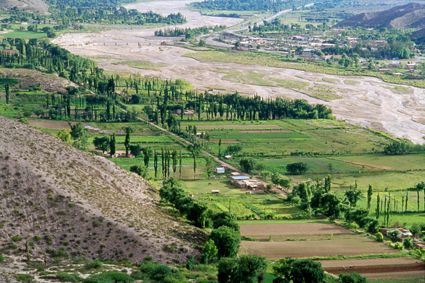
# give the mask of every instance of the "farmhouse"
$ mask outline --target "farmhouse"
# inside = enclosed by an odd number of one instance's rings
[[[265,183],[261,181],[256,179],[252,179],[251,180],[249,176],[239,175],[235,175],[237,176],[231,176],[230,178],[232,185],[233,185],[242,189],[251,190],[257,190],[255,189],[261,190],[265,188],[266,184]]]
[[[381,228],[380,231],[383,235],[389,236],[389,233],[394,231],[398,231],[398,235],[397,236],[399,239],[403,239],[412,237],[413,236],[412,234],[409,230],[401,228]]]
[[[223,167],[218,167],[213,170],[218,174],[224,174],[225,172],[225,168]]]
[[[234,158],[230,155],[225,155],[224,158],[228,160],[230,160]]]

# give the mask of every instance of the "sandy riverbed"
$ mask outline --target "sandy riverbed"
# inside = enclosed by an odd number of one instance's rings
[[[332,107],[335,115],[339,118],[358,125],[388,132],[397,137],[403,137],[416,143],[424,144],[425,126],[425,111],[424,89],[405,86],[410,89],[404,93],[398,93],[392,90],[393,86],[376,78],[364,77],[351,78],[313,73],[289,69],[276,68],[254,65],[247,65],[228,63],[202,62],[182,56],[193,51],[175,46],[168,46],[160,45],[164,38],[153,37],[153,33],[160,28],[141,28],[137,30],[114,30],[97,33],[81,34],[75,33],[62,35],[53,41],[63,47],[76,54],[93,58],[103,69],[126,73],[135,73],[169,79],[181,78],[190,82],[199,90],[218,88],[223,91],[237,91],[246,95],[259,95],[263,97],[279,97],[302,98],[314,103],[321,103]],[[242,75],[257,72],[266,80],[275,79],[289,79],[307,82],[311,85],[319,83],[327,86],[344,98],[327,102],[280,86],[260,86],[237,81],[230,81],[222,78],[227,74],[216,70],[225,71],[238,70]],[[199,13],[187,10],[184,6],[191,1],[174,1],[170,2],[156,2],[140,3],[126,6],[132,9],[137,9],[142,12],[151,11],[165,14],[181,12],[189,22],[179,27],[197,27],[207,25],[212,26],[222,24],[230,26],[240,23],[241,19],[201,16]],[[146,70],[131,68],[126,65],[113,65],[121,60],[142,61],[166,65],[155,70]],[[347,83],[347,79],[361,82],[355,85]],[[330,83],[329,78],[335,79]]]

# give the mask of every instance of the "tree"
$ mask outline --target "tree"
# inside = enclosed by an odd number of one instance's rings
[[[209,239],[212,239],[218,249],[218,258],[229,257],[235,257],[237,254],[239,249],[239,245],[241,241],[241,237],[239,232],[229,227],[223,226],[213,230],[209,236]]]
[[[218,268],[218,283],[231,283],[235,282],[242,283],[249,283],[258,282],[259,275],[266,269],[267,265],[265,258],[254,255],[243,255],[239,258],[224,258],[219,261]]]
[[[102,154],[110,148],[110,142],[108,137],[104,136],[102,137],[95,137],[93,141],[93,143],[96,149],[102,150]]]
[[[135,164],[137,165],[132,165],[130,168],[130,172],[133,172],[146,179],[148,176],[148,170],[144,165],[140,164]]]
[[[132,132],[133,134],[134,130],[134,129],[130,127],[123,127],[123,131],[124,130],[126,134],[124,143],[126,151],[126,157],[128,157],[128,155],[130,148],[130,137]]]
[[[379,219],[380,213],[380,197],[379,192],[377,196],[377,200],[376,215],[376,219]]]
[[[344,194],[347,199],[350,203],[352,207],[356,207],[356,205],[360,197],[362,197],[362,193],[361,191],[357,189],[357,184],[355,187],[349,190],[347,190]]]
[[[233,216],[228,212],[223,211],[225,212],[220,212],[213,215],[212,219],[213,223],[213,228],[218,228],[222,226],[226,226],[231,228],[238,232],[240,231],[240,227],[235,221]]]
[[[371,185],[369,185],[367,193],[367,208],[369,211],[370,207],[370,206],[372,198],[373,193],[373,189]]]
[[[73,145],[75,147],[79,149],[84,150],[86,149],[87,142],[87,138],[86,134],[87,130],[82,124],[80,121],[78,124],[72,125],[69,121],[68,123],[71,129],[71,131],[70,133],[73,140],[74,140]]]
[[[6,104],[9,104],[10,94],[10,88],[9,83],[6,82],[5,85],[6,100]]]
[[[203,253],[204,263],[208,264],[208,262],[210,262],[214,259],[218,252],[218,250],[213,240],[211,239],[209,239],[204,246]]]
[[[339,278],[341,283],[365,283],[367,282],[366,278],[355,272],[354,272],[350,274],[348,273],[343,273],[339,274]]]
[[[220,137],[218,144],[219,148],[219,153],[218,155],[220,158],[221,154],[221,147],[222,141]]]
[[[56,136],[59,139],[68,144],[71,144],[71,136],[70,132],[72,132],[68,129],[61,129]]]
[[[199,42],[199,44],[197,44],[201,47],[204,47],[206,45],[206,41],[204,39],[200,39]]]
[[[306,173],[308,169],[308,165],[306,163],[302,162],[298,162],[289,164],[286,165],[286,169],[290,174],[294,175],[298,175]]]
[[[324,276],[324,271],[321,266],[321,264],[310,259],[305,259],[297,260],[289,258],[279,260],[278,265],[273,267],[274,271],[273,274],[279,278],[274,279],[272,283],[288,283],[292,281],[294,283],[322,283]]]
[[[131,155],[135,156],[137,158],[141,153],[142,148],[141,148],[140,144],[136,144],[134,145],[130,145],[130,151]]]
[[[242,170],[246,172],[250,172],[250,171],[254,170],[255,164],[255,160],[251,158],[244,158],[240,160],[239,165],[241,166]]]
[[[277,173],[272,174],[271,179],[272,183],[276,185],[280,186],[284,188],[289,188],[291,187],[293,182],[292,178],[287,177],[276,172]]]
[[[109,144],[110,150],[110,155],[113,156],[116,152],[116,141],[115,132],[110,138]]]

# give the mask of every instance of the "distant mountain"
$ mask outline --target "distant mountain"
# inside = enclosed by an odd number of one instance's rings
[[[411,3],[403,6],[398,6],[385,11],[366,13],[362,13],[351,17],[336,24],[335,27],[357,27],[372,28],[381,27],[402,29],[409,28],[425,28],[425,4]]]
[[[155,188],[148,182],[139,176],[122,169],[112,162],[100,156],[93,156],[77,149],[48,134],[34,128],[0,116],[0,252],[6,255],[29,252],[34,259],[43,257],[46,252],[52,257],[56,256],[115,259],[127,258],[130,262],[142,262],[145,257],[151,256],[155,261],[167,262],[185,262],[188,255],[198,256],[200,252],[195,248],[206,238],[205,234],[191,226],[177,221],[158,206],[158,195]]]
[[[45,3],[45,0],[0,0],[0,8],[4,8],[9,9],[16,7],[21,10],[25,10],[30,12],[34,12],[38,13],[43,14],[47,13],[49,8],[48,4]]]

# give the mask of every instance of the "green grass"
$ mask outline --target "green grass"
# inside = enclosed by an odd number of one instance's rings
[[[38,38],[46,38],[47,36],[47,34],[46,33],[42,33],[26,31],[13,31],[11,32],[0,34],[0,37],[7,38],[25,38],[29,39]]]
[[[425,275],[424,277],[420,277],[404,278],[394,278],[376,279],[368,279],[368,282],[373,283],[424,283],[425,281]]]

